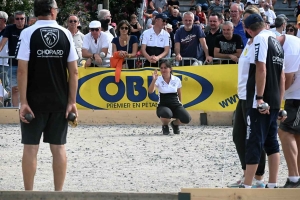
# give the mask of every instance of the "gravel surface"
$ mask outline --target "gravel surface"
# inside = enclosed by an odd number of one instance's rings
[[[76,128],[69,128],[67,148],[68,164],[67,175],[64,188],[65,191],[135,192],[179,192],[181,188],[204,188],[225,187],[229,183],[236,181],[241,175],[240,165],[231,135],[232,127],[220,126],[182,126],[180,135],[171,134],[167,136],[162,135],[160,126],[119,125],[111,126],[91,126],[81,125]],[[22,150],[23,146],[20,142],[20,129],[18,125],[0,125],[0,161],[1,165],[0,176],[0,190],[23,190],[23,185],[21,165]],[[38,158],[38,167],[35,180],[35,190],[49,191],[53,190],[53,178],[51,164],[52,160],[49,145],[41,142]],[[282,151],[281,158],[279,181],[280,186],[284,184],[287,176],[287,169]],[[264,180],[268,178],[268,169]]]

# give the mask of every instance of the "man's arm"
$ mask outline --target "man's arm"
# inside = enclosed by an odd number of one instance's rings
[[[259,96],[263,96],[265,87],[266,79],[266,64],[262,62],[258,61],[255,62],[256,66],[256,76],[255,74],[256,85],[257,95]]]
[[[170,47],[171,46],[165,46],[164,48],[164,52],[157,56],[159,60],[160,59],[163,58],[169,53]]]
[[[71,61],[73,62],[68,62],[69,81],[69,86],[68,103],[71,104],[75,104],[76,102],[76,96],[78,85],[78,71],[77,62],[75,61]]]
[[[0,43],[0,53],[4,47],[5,46],[7,41],[8,41],[8,38],[4,37],[3,37]]]
[[[143,56],[150,62],[150,58],[151,60],[150,56],[146,51],[146,44],[142,44],[141,47],[141,51]]]
[[[18,60],[17,80],[18,82],[18,89],[20,96],[20,101],[21,105],[24,104],[28,104],[26,95],[27,91],[28,75],[28,61],[20,60]]]
[[[82,48],[82,57],[85,58],[90,58],[94,55],[91,53],[86,49]]]
[[[217,58],[221,58],[230,59],[230,55],[233,55],[231,54],[226,54],[220,53],[220,48],[216,47],[214,47],[214,57]]]
[[[282,70],[280,80],[280,102],[282,102],[285,91],[286,90],[285,86],[286,82],[285,84],[286,80],[284,70]]]
[[[287,90],[293,83],[295,77],[295,73],[285,73],[285,90]]]

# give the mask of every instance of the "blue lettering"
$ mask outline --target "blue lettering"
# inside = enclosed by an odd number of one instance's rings
[[[138,76],[128,76],[127,75],[126,80],[127,97],[130,101],[134,102],[138,102],[142,101],[146,98],[147,94],[147,92],[146,88],[143,87],[144,81],[142,77]],[[135,95],[135,91],[139,93],[136,95]]]
[[[115,83],[115,77],[113,76],[108,76],[104,78],[103,78],[99,85],[99,93],[102,98],[106,101],[109,102],[116,102],[120,101],[123,97],[125,92],[125,85],[121,79],[119,83]],[[108,84],[116,84],[118,86],[118,90],[116,94],[115,95],[111,95],[107,93],[106,88]]]

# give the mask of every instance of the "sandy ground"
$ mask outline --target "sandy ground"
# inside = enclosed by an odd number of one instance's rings
[[[67,142],[68,168],[64,191],[94,191],[117,192],[179,192],[181,188],[225,187],[229,183],[236,181],[241,175],[240,165],[231,137],[232,127],[202,126],[187,126],[181,127],[182,134],[178,135],[171,134],[167,136],[162,135],[160,126],[117,125],[113,126],[91,126],[81,125],[76,128],[70,128]],[[23,184],[21,167],[22,147],[20,140],[20,129],[18,125],[0,125],[0,190],[23,190]],[[41,143],[38,158],[38,167],[35,180],[35,190],[49,191],[53,190],[53,178],[51,166],[52,160],[48,144]],[[287,170],[282,151],[281,158],[279,181],[280,186],[286,182]],[[267,169],[265,178],[267,182],[268,174]]]

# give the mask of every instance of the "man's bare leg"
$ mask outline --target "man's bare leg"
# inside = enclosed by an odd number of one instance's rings
[[[25,190],[33,190],[34,178],[36,172],[37,164],[37,155],[39,147],[39,145],[24,145],[22,161],[22,167],[24,186]]]
[[[50,144],[50,148],[53,156],[53,167],[54,181],[55,191],[62,191],[66,175],[67,161],[65,146],[66,145],[56,145]]]

